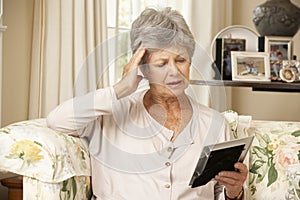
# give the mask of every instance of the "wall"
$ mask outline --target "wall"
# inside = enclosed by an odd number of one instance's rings
[[[2,93],[2,127],[10,123],[27,119],[28,111],[28,102],[29,82],[30,66],[32,30],[33,8],[33,4],[34,0],[3,0],[4,7],[3,24],[8,27],[3,36],[3,71],[2,84],[3,88]]]
[[[31,48],[32,30],[33,8],[34,0],[3,0],[3,25],[7,26],[7,30],[4,32],[3,39],[3,50],[2,93],[2,121],[1,125],[4,126],[10,123],[27,119],[28,107],[28,99],[29,83]],[[7,200],[7,189],[0,185],[0,194],[1,200]]]
[[[255,119],[272,120],[300,121],[300,93],[293,93],[271,92],[254,92],[249,88],[232,88],[232,108],[237,111],[241,114],[250,115]],[[252,22],[252,12],[256,6],[265,2],[265,0],[233,0],[233,24],[240,24],[245,25],[255,30],[254,24]],[[300,30],[293,38],[294,42],[294,53],[300,60]],[[292,0],[293,3],[299,7],[300,7],[300,0]]]

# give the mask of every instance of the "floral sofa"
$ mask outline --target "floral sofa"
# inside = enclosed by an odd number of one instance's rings
[[[287,167],[297,167],[295,175],[300,176],[300,122],[274,121],[264,121],[252,120],[250,116],[239,116],[233,112],[227,112],[226,114],[232,128],[235,137],[239,138],[247,136],[255,136],[247,159],[245,162],[249,168],[249,174],[247,182],[245,185],[246,190],[246,195],[245,199],[254,200],[297,200],[294,187],[288,178],[287,173]],[[300,179],[298,178],[296,183],[298,188],[300,187]]]
[[[65,200],[74,199],[80,200],[91,199],[90,167],[89,154],[86,143],[78,138],[69,136],[46,127],[46,122],[43,118],[15,123],[0,129],[0,171],[9,172],[23,176],[23,199],[27,200],[50,199],[54,200],[63,199]],[[252,146],[245,161],[249,168],[250,172],[245,187],[245,199],[254,200],[275,200],[293,199],[293,191],[286,174],[286,167],[293,164],[299,164],[300,156],[300,122],[260,121],[252,120],[250,116],[238,116],[234,111],[227,111],[224,114],[231,127],[233,136],[239,138],[251,135],[255,136]]]
[[[91,195],[90,170],[90,165],[89,154],[87,146],[84,142],[78,138],[69,136],[65,134],[55,131],[46,127],[46,119],[37,119],[15,123],[0,129],[0,171],[7,172],[23,176],[23,200],[39,200],[43,199],[60,200],[67,200],[72,199],[81,200],[90,199]]]
[[[258,199],[256,200],[265,199],[283,200],[285,199],[290,200],[297,199],[294,195],[294,191],[290,182],[287,176],[287,167],[291,167],[293,166],[297,167],[297,176],[300,177],[300,122],[291,122],[257,121],[252,121],[250,126],[247,130],[247,135],[254,135],[255,137],[250,156],[249,190],[251,198],[249,199]],[[298,178],[297,188],[300,188],[300,182]]]

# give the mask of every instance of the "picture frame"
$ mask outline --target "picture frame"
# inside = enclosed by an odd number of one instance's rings
[[[259,37],[259,52],[269,52],[271,61],[278,60],[279,60],[277,53],[280,52],[282,57],[281,59],[284,60],[292,60],[293,52],[293,47],[292,49],[293,42],[292,37],[276,36],[261,36],[263,37]]]
[[[202,153],[195,169],[192,177],[189,184],[193,188],[198,187],[206,184],[212,179],[221,171],[235,171],[234,164],[237,162],[243,162],[252,143],[255,136],[249,136],[242,138],[228,141],[211,145],[207,145],[203,147]]]
[[[246,39],[236,38],[217,38],[216,41],[216,63],[218,70],[220,74],[220,79],[223,80],[232,80],[232,72],[231,55],[231,51],[245,51],[246,49]]]
[[[292,37],[276,36],[262,36],[264,37],[259,37],[259,51],[262,52],[268,52],[270,57],[270,66],[271,80],[274,81],[281,81],[280,74],[281,73],[279,73],[283,66],[282,64],[283,60],[291,60],[293,55],[292,47],[293,41],[292,42]]]
[[[280,77],[280,80],[290,83],[291,82],[299,82],[300,80],[300,60],[284,60],[282,66],[283,64],[283,68],[282,68],[279,73]]]
[[[232,80],[237,81],[258,81],[269,82],[271,81],[270,76],[270,64],[269,53],[265,52],[247,52],[233,51],[231,52],[232,66]]]

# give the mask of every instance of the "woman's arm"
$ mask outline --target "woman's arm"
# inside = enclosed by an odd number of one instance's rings
[[[112,102],[113,98],[116,98],[114,91],[112,87],[107,87],[109,88],[100,89],[82,96],[71,99],[64,102],[58,106],[50,112],[47,118],[47,125],[51,128],[59,131],[66,132],[73,132],[83,128],[92,121],[96,120],[99,116],[106,115],[110,115],[112,112]]]
[[[143,78],[137,74],[139,65],[147,49],[140,47],[135,53],[130,60],[124,67],[123,76],[121,80],[112,87],[101,89],[95,91],[82,96],[71,99],[63,103],[57,107],[48,115],[47,119],[47,123],[49,127],[59,131],[66,132],[73,132],[83,128],[87,126],[91,122],[95,120],[99,117],[105,115],[110,115],[112,112],[112,101],[115,100],[120,99],[131,94],[136,90],[139,83]]]

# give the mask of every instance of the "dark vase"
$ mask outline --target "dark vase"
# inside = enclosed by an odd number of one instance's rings
[[[262,36],[294,36],[297,32],[300,26],[300,9],[289,0],[267,0],[266,2],[256,7],[253,12],[253,21],[258,32]]]

